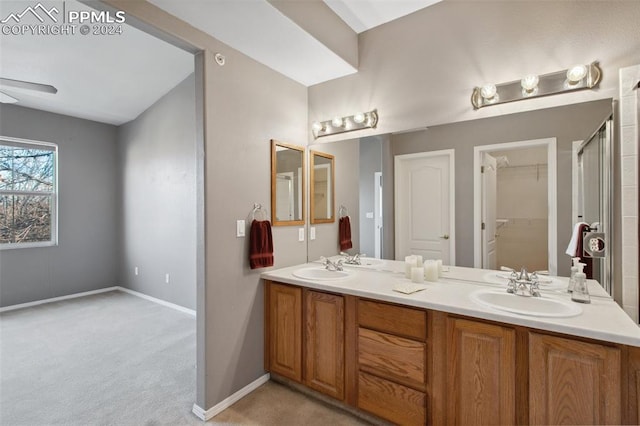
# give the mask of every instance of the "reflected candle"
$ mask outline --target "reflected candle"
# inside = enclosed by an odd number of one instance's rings
[[[442,277],[443,269],[443,263],[441,259],[440,259],[436,260],[436,261],[438,272],[438,277]]]
[[[438,268],[437,264],[435,260],[426,260],[424,263],[424,276],[427,281],[436,282],[438,279]]]

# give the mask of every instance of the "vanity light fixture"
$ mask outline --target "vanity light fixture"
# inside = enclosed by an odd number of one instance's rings
[[[371,110],[373,111],[357,113],[353,115],[344,117],[336,117],[331,120],[328,120],[320,122],[314,122],[312,125],[312,130],[315,138],[352,131],[370,128],[376,128],[378,120],[377,110]]]
[[[543,96],[556,94],[585,89],[591,89],[597,86],[601,79],[601,70],[597,62],[585,65],[579,64],[567,69],[543,75],[530,74],[518,81],[498,84],[486,84],[481,87],[475,87],[472,93],[471,102],[475,110],[486,106]]]

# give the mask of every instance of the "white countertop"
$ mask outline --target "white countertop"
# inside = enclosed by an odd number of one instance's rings
[[[479,304],[469,298],[469,294],[481,288],[506,289],[506,283],[501,285],[497,276],[495,282],[491,282],[496,271],[451,266],[437,282],[425,282],[428,289],[407,295],[392,290],[394,284],[411,282],[404,275],[404,262],[385,260],[382,264],[376,265],[377,270],[363,267],[344,266],[351,273],[348,277],[337,280],[311,280],[299,278],[293,275],[296,270],[309,267],[322,267],[319,263],[313,262],[261,273],[261,278],[325,291],[350,295],[440,311],[577,336],[640,347],[640,329],[622,309],[608,295],[596,281],[589,280],[588,284],[591,297],[591,304],[579,304],[583,311],[580,315],[566,318],[555,318],[528,316],[495,309]],[[544,290],[544,285],[541,286],[543,297],[570,300],[570,294],[558,288],[558,280],[568,281],[568,278],[554,277],[555,290]]]

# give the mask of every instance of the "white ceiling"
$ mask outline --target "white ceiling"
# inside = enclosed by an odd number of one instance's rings
[[[123,34],[115,36],[81,35],[29,36],[0,35],[0,77],[54,85],[59,91],[54,95],[19,89],[0,88],[11,96],[19,99],[18,105],[118,125],[134,119],[193,71],[193,56],[125,24]],[[357,72],[353,67],[275,8],[266,0],[149,0],[150,2],[271,68],[306,86],[313,85]],[[357,33],[405,15],[432,4],[435,0],[324,0],[328,5]],[[22,11],[36,1],[18,1],[0,0],[0,20]],[[40,0],[45,6],[88,11],[89,7],[74,0],[60,1]]]
[[[132,120],[193,72],[194,66],[193,56],[132,27],[126,25],[122,35],[103,36],[97,35],[0,36],[0,77],[54,85],[58,90],[57,94],[46,94],[27,90],[0,88],[20,101],[17,105],[118,125]],[[4,19],[9,13],[23,11],[28,2],[16,2],[1,0],[0,5],[0,19]],[[65,6],[69,10],[92,10],[74,0],[67,0]],[[57,2],[42,2],[46,5],[53,5]]]
[[[385,1],[375,0],[323,0],[335,13],[357,33],[362,32],[404,16],[431,5],[439,2],[442,0],[389,0]]]

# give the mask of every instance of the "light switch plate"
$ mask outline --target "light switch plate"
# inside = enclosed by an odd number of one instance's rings
[[[246,228],[245,224],[245,220],[237,220],[237,224],[236,235],[238,237],[245,237],[245,228]]]
[[[316,228],[314,227],[310,227],[310,237],[309,235],[310,240],[315,240],[316,238]]]
[[[303,242],[305,238],[305,228],[299,228],[299,233],[298,238],[299,242]]]
[[[371,219],[375,218],[374,217],[374,213],[372,212],[366,212],[366,218]]]

